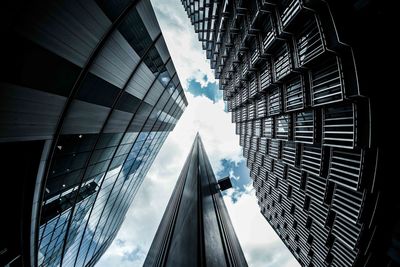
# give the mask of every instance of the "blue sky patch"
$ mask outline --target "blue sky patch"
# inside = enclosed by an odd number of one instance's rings
[[[193,79],[189,81],[188,92],[195,96],[199,96],[203,95],[205,96],[214,102],[214,103],[221,99],[222,99],[222,93],[219,89],[219,87],[217,83],[213,83],[209,82],[206,87],[202,87],[200,83]],[[204,79],[206,82],[208,79],[206,75],[205,74]]]
[[[243,192],[245,192],[245,186],[249,184],[251,182],[249,169],[248,169],[246,165],[246,161],[244,160],[237,164],[233,161],[225,159],[223,159],[222,164],[224,168],[223,170],[217,173],[217,176],[221,178],[227,176],[231,176],[231,179],[232,185],[235,191],[232,196],[232,201],[235,203]]]

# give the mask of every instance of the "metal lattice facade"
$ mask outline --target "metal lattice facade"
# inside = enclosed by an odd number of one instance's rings
[[[302,266],[364,266],[373,252],[366,244],[370,242],[375,228],[373,213],[378,196],[373,187],[376,151],[370,142],[370,99],[364,96],[358,79],[355,60],[352,47],[343,41],[328,3],[324,1],[287,0],[281,1],[250,0],[218,1],[183,1],[181,1],[196,31],[219,81],[227,109],[231,112],[251,176],[262,213]]]
[[[9,209],[7,224],[1,232],[0,265],[11,263],[11,266],[93,266],[112,242],[124,220],[125,215],[154,159],[168,135],[173,129],[188,104],[149,0],[129,1],[56,0],[33,3],[8,3],[7,21],[11,22],[3,27],[5,38],[1,49],[3,72],[1,76],[0,105],[0,147],[2,152],[8,156],[8,160],[1,162],[4,176],[12,178],[2,185],[2,196],[11,189],[14,196],[7,196],[2,203],[13,202]]]

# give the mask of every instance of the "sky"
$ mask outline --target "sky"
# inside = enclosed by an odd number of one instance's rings
[[[127,214],[124,222],[116,238],[97,264],[97,267],[119,266],[123,267],[142,266],[167,204],[196,134],[199,131],[212,166],[218,179],[229,175],[232,179],[233,187],[224,192],[224,200],[247,261],[249,266],[260,267],[298,267],[298,263],[261,214],[246,164],[239,142],[239,136],[235,134],[235,126],[231,121],[231,114],[224,111],[225,105],[216,80],[191,24],[179,0],[151,0],[154,9],[180,80],[185,91],[189,104],[175,128],[168,137],[156,158]]]

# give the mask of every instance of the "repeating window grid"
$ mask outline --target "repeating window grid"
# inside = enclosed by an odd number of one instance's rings
[[[90,255],[88,254],[89,252],[89,247],[87,247],[91,245],[88,244],[86,245],[84,246],[86,247],[81,248],[81,252],[83,253],[83,251],[87,251],[87,253],[85,254]],[[92,254],[97,253],[95,252],[96,248],[93,248],[91,253],[94,253]],[[86,257],[87,262],[90,258],[91,257]],[[134,181],[136,179],[132,179],[132,178],[128,180]],[[97,251],[102,247],[100,246],[99,245]],[[121,212],[118,213],[117,211],[117,214],[121,214]],[[140,166],[144,166],[142,165],[144,164],[140,165]],[[151,165],[150,162],[149,165]],[[121,206],[123,205],[118,205]],[[105,234],[104,237],[106,236]],[[93,243],[92,241],[91,244]],[[111,225],[110,223],[109,225]]]

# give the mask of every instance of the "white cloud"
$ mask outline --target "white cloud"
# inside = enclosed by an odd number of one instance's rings
[[[238,136],[235,135],[234,126],[230,121],[230,114],[223,112],[223,101],[214,104],[211,100],[204,96],[195,97],[187,93],[189,105],[175,128],[170,134],[155,160],[136,197],[126,216],[125,221],[115,240],[99,262],[97,266],[140,266],[144,260],[175,184],[185,160],[189,152],[197,131],[199,131],[211,163],[215,173],[223,169],[220,159],[224,158],[237,162],[243,160],[238,142]],[[137,257],[131,256],[132,252],[137,252]]]
[[[199,131],[214,171],[217,174],[223,167],[220,160],[225,159],[231,160],[237,163],[243,159],[239,145],[239,139],[235,132],[235,126],[231,122],[231,114],[224,112],[224,103],[220,101],[214,104],[211,100],[203,96],[194,97],[186,92],[189,104],[174,130],[170,134],[155,160],[136,197],[116,238],[99,262],[97,267],[120,266],[141,266],[148,251],[182,167],[198,130]],[[232,189],[228,190],[225,199],[229,213],[245,254],[250,266],[283,267],[299,266],[260,213],[251,184],[243,192],[236,192]],[[214,76],[199,42],[179,0],[151,0],[169,50],[183,87],[187,90],[188,82],[193,79],[205,86],[210,82],[214,82]],[[237,200],[234,204],[231,199],[234,193]]]
[[[249,266],[258,267],[290,267],[299,266],[298,262],[293,257],[289,251],[265,219],[261,214],[258,206],[257,201],[253,187],[251,184],[245,186],[246,190],[240,194],[235,202],[232,201],[231,192],[224,196],[224,200],[228,210],[232,222]]]
[[[180,0],[150,0],[153,6],[160,24],[161,29],[180,79],[185,88],[187,88],[189,80],[193,79],[200,83],[203,88],[210,82],[215,82],[214,74],[210,67],[209,61],[206,60],[206,55],[202,48],[201,42],[199,42],[197,34],[195,34],[194,29],[189,20]]]

